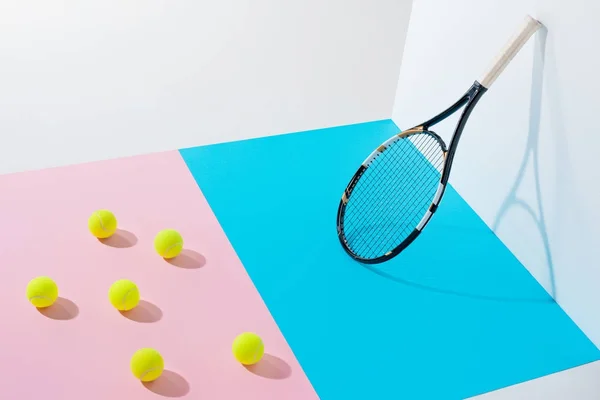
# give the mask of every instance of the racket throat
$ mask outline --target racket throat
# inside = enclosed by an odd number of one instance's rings
[[[446,159],[441,178],[441,183],[445,186],[449,179],[451,169],[458,144],[464,130],[466,124],[474,108],[485,93],[488,90],[477,81],[475,81],[470,90],[464,95],[467,97],[466,106],[463,111],[458,122],[453,136],[450,141],[446,155]]]

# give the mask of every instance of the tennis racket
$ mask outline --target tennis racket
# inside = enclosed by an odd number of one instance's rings
[[[437,210],[446,188],[458,143],[467,121],[477,103],[533,34],[543,25],[528,15],[522,25],[500,53],[480,80],[476,80],[468,90],[452,105],[434,117],[412,128],[401,132],[387,140],[371,153],[360,166],[346,187],[339,205],[337,217],[338,237],[345,251],[353,258],[362,263],[373,264],[387,261],[399,254],[417,238]],[[458,111],[463,109],[448,147],[441,137],[429,129]]]

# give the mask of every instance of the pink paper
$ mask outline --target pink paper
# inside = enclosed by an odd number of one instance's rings
[[[135,400],[174,397],[189,399],[232,399],[289,400],[318,398],[315,392],[275,323],[178,152],[170,152],[32,172],[0,176],[0,299],[2,303],[0,339],[0,397],[9,400],[45,399],[68,400]],[[161,352],[165,360],[166,373],[154,383],[144,384],[134,378],[129,369],[130,356],[140,347],[153,347]],[[263,337],[267,355],[253,369],[242,366],[232,357],[231,344],[236,335],[244,331],[254,331]],[[40,275],[51,276],[58,283],[60,300],[46,311],[40,312],[27,301],[25,290],[28,280]],[[111,283],[123,277],[138,283],[142,301],[137,309],[124,316],[112,307],[106,296]],[[170,263],[158,256],[153,249],[153,236],[165,227],[180,230],[185,242],[185,252]],[[120,232],[104,243],[88,234],[87,217],[100,207],[112,210],[118,218]]]

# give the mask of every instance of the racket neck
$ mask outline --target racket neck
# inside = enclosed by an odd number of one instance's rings
[[[429,120],[428,120],[420,125],[424,130],[429,130],[429,128],[435,125],[444,120],[457,111],[466,104],[468,103],[476,88],[475,89],[476,84],[480,86],[476,81],[467,92],[453,104],[445,110]]]
[[[463,111],[449,145],[444,169],[441,178],[441,182],[444,186],[448,181],[453,160],[457,147],[467,121],[475,106],[483,95],[488,90],[477,81],[476,81],[465,95],[466,99],[463,104],[466,103],[466,107]]]

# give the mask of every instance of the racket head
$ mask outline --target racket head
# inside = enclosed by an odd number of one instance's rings
[[[338,208],[337,221],[338,237],[345,251],[353,258],[362,263],[373,264],[386,261],[396,256],[414,240],[428,222],[440,201],[445,185],[441,183],[447,156],[447,148],[441,137],[434,132],[418,127],[404,131],[390,138],[371,153],[358,169],[345,189]]]

